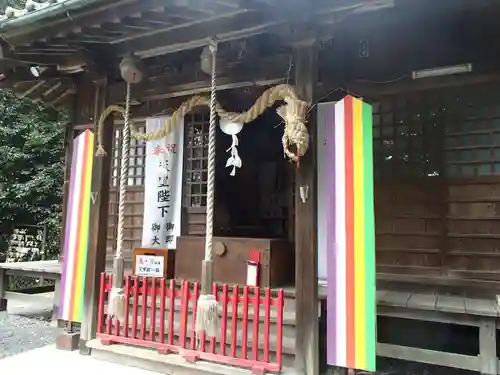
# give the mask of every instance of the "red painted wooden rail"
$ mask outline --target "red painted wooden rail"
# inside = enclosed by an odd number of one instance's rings
[[[107,316],[105,305],[108,300],[112,284],[112,276],[101,273],[97,335],[104,345],[119,343],[157,349],[161,354],[174,353],[179,354],[189,361],[203,360],[252,369],[253,373],[261,374],[267,372],[280,372],[282,367],[283,311],[284,295],[280,289],[273,298],[270,288],[232,286],[230,294],[228,285],[213,285],[213,292],[221,306],[221,329],[218,336],[208,338],[202,333],[197,341],[195,330],[195,314],[197,302],[200,292],[200,284],[195,282],[181,281],[180,286],[173,280],[166,280],[162,278],[146,278],[130,276],[125,279],[125,294],[130,302],[126,305],[125,318],[121,326],[119,321]],[[275,308],[276,338],[274,347],[275,357],[271,362],[270,354],[272,350],[270,343],[271,329],[271,308]],[[249,306],[253,307],[253,319],[250,335],[249,331]],[[261,305],[264,311],[263,321],[258,317]],[[232,316],[228,318],[228,309],[231,305]],[[263,324],[263,336],[259,331]],[[180,298],[180,307],[175,304]],[[237,316],[242,309],[242,317]]]

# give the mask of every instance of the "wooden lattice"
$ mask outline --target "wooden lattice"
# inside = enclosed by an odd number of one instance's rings
[[[208,149],[209,113],[204,111],[199,113],[189,114],[185,119],[186,128],[185,137],[185,152],[184,175],[184,201],[183,205],[186,207],[206,207],[207,179]]]

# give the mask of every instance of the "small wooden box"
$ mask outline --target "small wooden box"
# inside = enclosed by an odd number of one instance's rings
[[[247,262],[249,258],[250,250],[257,250],[260,254],[259,286],[264,287],[294,286],[295,266],[295,258],[294,247],[288,240],[282,239],[229,238],[225,237],[213,237],[214,281],[224,283],[245,285],[247,278]],[[177,238],[176,278],[190,280],[200,280],[202,263],[204,256],[205,237],[182,236]]]
[[[135,248],[132,253],[132,271],[135,276],[136,274],[136,261],[137,257],[143,255],[160,256],[164,258],[163,263],[164,267],[163,272],[163,277],[167,279],[175,278],[175,254],[176,250],[171,250],[160,248]]]

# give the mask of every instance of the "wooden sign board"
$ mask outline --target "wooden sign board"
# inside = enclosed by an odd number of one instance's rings
[[[133,250],[132,257],[132,268],[134,276],[153,277],[173,278],[173,260],[172,258],[175,251],[169,251],[168,249],[156,248],[137,248]]]

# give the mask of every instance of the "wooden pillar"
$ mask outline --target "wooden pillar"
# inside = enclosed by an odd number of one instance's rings
[[[7,289],[8,278],[4,269],[0,267],[0,312],[7,311],[7,300],[5,297],[6,287]]]
[[[296,265],[296,352],[295,369],[298,374],[319,375],[319,335],[317,263],[317,180],[316,169],[317,125],[316,112],[313,108],[309,115],[308,127],[310,134],[310,143],[308,151],[300,160],[300,166],[296,171],[295,198],[295,243]],[[311,39],[300,43],[295,46],[294,62],[295,70],[295,84],[301,99],[313,103],[315,102],[315,93],[317,82],[317,47],[315,39]],[[300,191],[301,186],[307,188],[307,197],[305,203],[301,200]]]
[[[66,224],[67,208],[72,160],[73,144],[73,135],[74,133],[73,128],[76,123],[76,114],[78,107],[78,96],[74,95],[72,104],[70,110],[70,116],[68,124],[66,125],[64,142],[65,156],[65,164],[63,188],[63,195],[62,218],[61,223],[62,223],[59,246],[60,246],[60,253],[58,261],[62,268],[64,260],[65,227]],[[60,292],[61,282],[60,278],[55,281],[55,294],[52,321],[58,321],[58,326],[63,327],[63,322],[59,322]]]
[[[480,373],[483,375],[492,375],[498,373],[497,342],[496,341],[496,319],[492,318],[485,318],[480,321],[479,326],[479,355],[481,363],[481,368]]]
[[[103,146],[107,153],[106,157],[94,157],[91,188],[91,194],[92,198],[90,210],[89,245],[87,261],[86,280],[84,296],[84,313],[80,337],[80,354],[90,354],[90,350],[86,346],[86,342],[96,337],[99,288],[99,282],[100,274],[105,271],[106,261],[106,250],[109,204],[109,196],[113,137],[114,133],[112,116],[110,116],[104,124],[103,139]],[[97,146],[97,129],[96,125],[100,115],[107,105],[107,87],[105,79],[92,83],[94,101],[92,119],[94,123],[95,147]],[[87,97],[82,100],[90,99]]]

